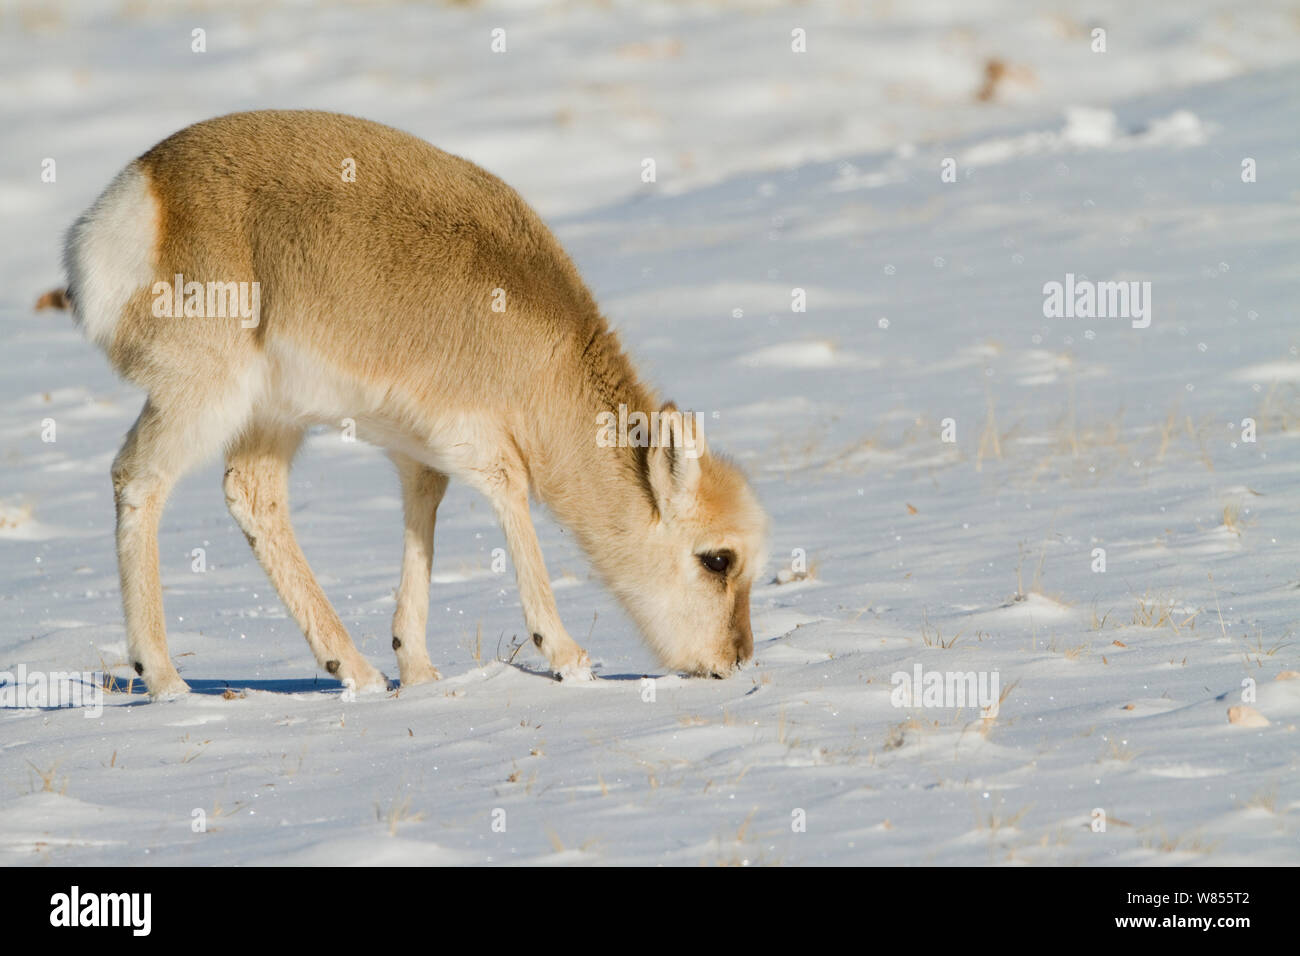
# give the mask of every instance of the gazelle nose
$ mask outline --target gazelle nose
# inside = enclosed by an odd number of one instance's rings
[[[732,643],[734,650],[734,664],[738,666],[751,658],[753,653],[753,644],[752,633],[746,628],[742,631],[734,635],[732,639]]]
[[[731,642],[735,650],[735,660],[738,665],[750,659],[753,653],[753,638],[749,610],[749,590],[746,586],[737,596],[732,608],[731,623]]]

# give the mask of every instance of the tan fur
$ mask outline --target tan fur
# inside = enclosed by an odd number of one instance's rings
[[[359,655],[312,574],[288,524],[287,473],[306,426],[355,420],[358,436],[387,448],[401,475],[406,533],[394,639],[403,684],[436,678],[424,639],[436,510],[451,476],[488,496],[509,543],[529,633],[559,676],[590,677],[588,659],[561,624],[529,512],[530,491],[570,528],[666,665],[694,673],[724,674],[752,654],[748,590],[763,560],[766,518],[739,471],[707,450],[691,419],[666,414],[651,448],[598,448],[596,416],[621,405],[648,413],[661,408],[652,391],[642,384],[568,257],[525,202],[497,177],[402,132],[346,116],[302,110],[228,115],[181,130],[134,161],[70,233],[66,255],[74,312],[122,375],[146,389],[148,401],[113,466],[119,557],[130,656],[154,695],[186,690],[167,654],[157,564],[157,527],[162,505],[175,480],[210,454],[226,451],[226,501],[323,668],[358,687],[381,686],[384,678]],[[156,317],[152,286],[180,274],[189,282],[259,282],[262,304],[256,327],[245,328],[237,318]],[[702,567],[697,555],[726,550],[735,557],[723,577]],[[699,459],[665,444],[698,441]],[[345,158],[356,162],[354,183],[339,175]],[[491,310],[496,288],[505,291],[505,312]]]

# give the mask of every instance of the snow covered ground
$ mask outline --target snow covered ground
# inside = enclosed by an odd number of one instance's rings
[[[505,663],[523,624],[512,576],[491,570],[502,537],[485,502],[455,485],[440,510],[429,641],[442,682],[350,701],[320,672],[224,507],[217,461],[184,480],[163,518],[161,549],[171,651],[194,695],[154,705],[139,691],[106,694],[99,717],[84,709],[0,708],[0,863],[1272,864],[1300,859],[1300,330],[1296,313],[1300,224],[1300,16],[1289,3],[1062,3],[932,0],[913,3],[739,4],[232,4],[225,14],[157,3],[0,3],[0,662],[0,672],[100,671],[128,680],[113,548],[109,465],[141,402],[61,313],[32,312],[36,296],[59,283],[59,235],[126,161],[178,126],[237,108],[305,106],[352,112],[405,128],[500,173],[549,219],[650,380],[683,405],[704,410],[711,440],[746,466],[773,518],[773,559],[753,602],[757,660],[730,681],[689,680],[661,670],[589,571],[571,536],[543,518],[541,540],[568,628],[596,658],[600,680],[582,687],[552,683],[529,647]],[[397,480],[378,450],[315,434],[294,471],[294,524],[315,570],[364,654],[394,675],[388,636],[402,544]],[[1149,317],[1045,318],[1045,283],[1150,282]],[[892,677],[921,671],[998,680],[998,713],[898,699]],[[645,157],[657,160],[657,182],[640,181]],[[206,30],[206,53],[191,52],[192,29]],[[791,52],[794,29],[806,30],[807,53]],[[491,52],[493,29],[505,29],[507,52]]]

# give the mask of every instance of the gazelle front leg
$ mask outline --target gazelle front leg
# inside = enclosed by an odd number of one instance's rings
[[[402,569],[392,630],[392,644],[398,662],[401,684],[407,686],[439,679],[440,675],[431,662],[428,654],[426,634],[436,512],[448,486],[448,476],[427,467],[400,453],[392,453],[391,457],[397,467],[401,479],[405,530]]]
[[[489,497],[505,534],[514,564],[527,627],[533,643],[546,657],[552,670],[560,680],[591,680],[592,676],[588,655],[568,634],[560,620],[540,547],[530,515],[526,480],[521,469],[508,472],[498,472],[481,486]]]

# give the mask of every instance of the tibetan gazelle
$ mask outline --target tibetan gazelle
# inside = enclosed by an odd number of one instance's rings
[[[708,451],[695,417],[662,404],[638,377],[566,253],[517,193],[485,170],[392,128],[341,115],[304,110],[232,114],[185,128],[130,163],[68,233],[65,254],[69,298],[78,321],[120,374],[146,391],[148,399],[112,466],[118,556],[130,662],[155,698],[188,690],[167,652],[156,537],[164,500],[182,474],[222,449],[226,503],[323,669],[355,689],[387,687],[386,679],[357,650],[305,561],[289,521],[288,471],[308,425],[354,422],[357,436],[385,448],[399,471],[404,503],[404,549],[392,640],[403,685],[438,678],[425,644],[436,510],[452,477],[486,494],[504,531],[514,564],[528,635],[560,679],[591,678],[589,658],[562,625],[529,511],[530,492],[569,527],[665,666],[694,674],[723,676],[751,657],[750,590],[764,559],[766,517],[738,468]],[[614,419],[635,422],[631,436],[614,435]]]

